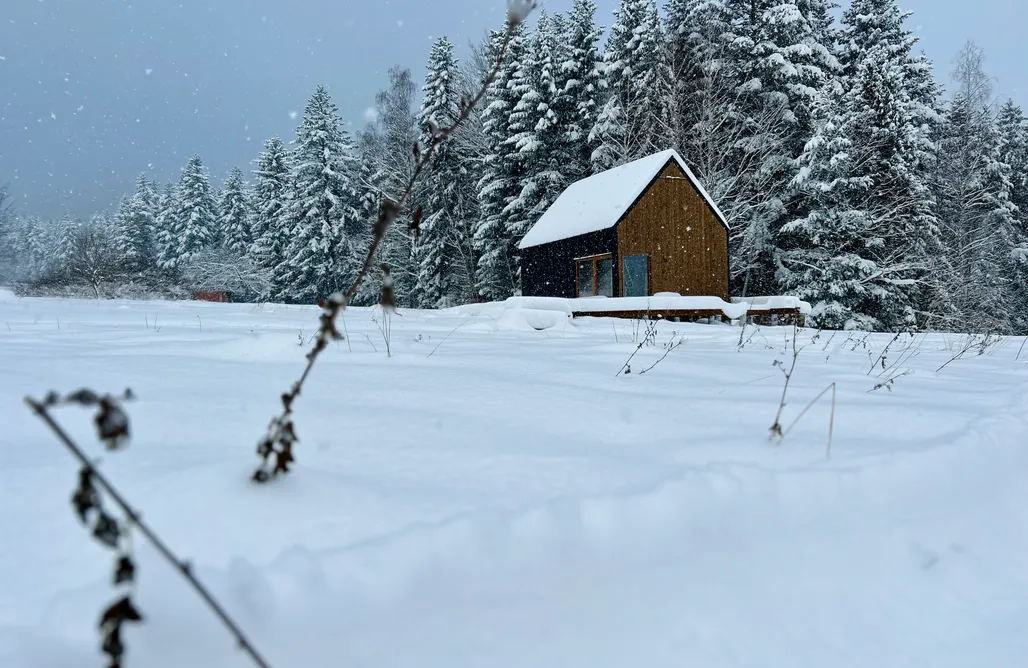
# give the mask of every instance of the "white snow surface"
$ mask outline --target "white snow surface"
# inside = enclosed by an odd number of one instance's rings
[[[108,392],[131,387],[139,398],[128,406],[135,438],[126,452],[104,453],[93,439],[89,414],[60,408],[58,417],[174,549],[187,558],[276,667],[718,667],[1022,667],[1028,652],[1028,379],[1020,339],[1005,339],[988,351],[943,365],[962,347],[962,335],[921,335],[892,342],[893,336],[799,331],[800,352],[782,421],[787,427],[819,392],[837,382],[832,457],[826,460],[829,401],[817,403],[779,445],[767,441],[783,387],[775,360],[791,361],[790,329],[707,325],[660,323],[656,343],[637,350],[630,375],[615,376],[643,336],[636,322],[595,318],[572,320],[553,310],[485,304],[434,312],[401,310],[392,320],[392,357],[387,357],[375,310],[346,311],[347,340],[331,345],[296,405],[297,463],[294,473],[264,488],[249,483],[255,444],[278,405],[278,396],[298,375],[319,315],[316,308],[198,303],[98,302],[0,297],[0,667],[9,668],[101,667],[95,621],[115,594],[109,584],[112,556],[90,539],[68,503],[78,471],[72,459],[22,404],[23,395],[88,386]],[[127,666],[231,668],[251,666],[196,597],[137,535],[137,602],[147,621],[126,631]],[[560,323],[540,331],[527,320],[543,312]],[[669,340],[687,339],[648,373]],[[869,391],[887,376],[905,371],[888,390]]]
[[[677,152],[671,148],[586,178],[570,185],[545,212],[519,243],[519,248],[524,249],[613,227],[649,184],[671,160],[675,160],[702,196],[710,205],[722,224],[728,227],[726,218]]]

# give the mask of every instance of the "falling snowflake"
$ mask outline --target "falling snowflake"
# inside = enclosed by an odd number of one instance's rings
[[[51,119],[56,120],[57,118],[56,114],[53,112],[52,111],[50,115]]]
[[[295,120],[298,116],[298,112],[294,110],[295,111],[290,111],[288,114],[290,119]]]
[[[378,119],[378,114],[377,110],[371,107],[369,107],[364,110],[363,115],[364,120],[369,123],[375,123]]]
[[[145,75],[150,76],[153,71],[153,69],[151,68],[146,68],[145,71]]]

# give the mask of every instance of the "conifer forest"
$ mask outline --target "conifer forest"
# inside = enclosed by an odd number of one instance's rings
[[[795,295],[813,305],[812,321],[821,328],[890,331],[930,330],[1028,334],[1028,122],[1021,108],[995,90],[983,49],[970,41],[947,67],[937,67],[921,52],[910,15],[893,0],[856,0],[841,9],[830,0],[650,0],[623,0],[607,26],[592,0],[576,0],[569,13],[541,13],[518,30],[483,103],[438,152],[417,183],[409,208],[389,231],[374,265],[388,267],[400,307],[440,308],[478,301],[501,300],[520,292],[518,242],[566,186],[582,178],[668,148],[677,149],[729,219],[731,295]],[[84,219],[45,220],[2,203],[15,193],[0,191],[0,280],[24,293],[116,297],[187,297],[199,291],[225,292],[234,300],[310,304],[350,283],[364,259],[380,200],[408,181],[415,166],[414,147],[454,120],[485,78],[503,33],[495,32],[476,44],[458,45],[440,36],[423,68],[391,68],[366,127],[342,118],[326,87],[313,90],[292,137],[268,137],[259,155],[215,183],[200,154],[189,159],[175,182],[155,183],[144,174],[113,210]],[[376,303],[379,281],[368,280],[356,304]]]

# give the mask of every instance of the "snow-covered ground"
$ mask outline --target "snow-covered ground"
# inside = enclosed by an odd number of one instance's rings
[[[4,668],[101,667],[95,623],[110,598],[111,555],[91,541],[69,504],[77,466],[20,401],[51,389],[134,390],[140,399],[128,406],[136,436],[128,451],[104,455],[93,439],[88,414],[62,408],[60,419],[103,460],[102,467],[177,551],[189,557],[277,668],[398,667],[798,667],[1025,666],[1028,646],[1028,350],[1013,338],[937,370],[963,343],[960,335],[934,335],[893,343],[882,371],[878,357],[892,337],[800,332],[800,354],[783,423],[832,382],[838,383],[832,458],[825,460],[830,404],[817,403],[780,446],[767,442],[783,383],[775,359],[790,363],[789,328],[748,329],[742,350],[737,326],[664,323],[631,363],[633,374],[615,377],[643,334],[633,322],[514,311],[491,305],[440,312],[405,311],[393,320],[391,359],[371,309],[346,313],[347,340],[329,349],[297,406],[298,464],[293,474],[265,488],[250,484],[255,445],[285,388],[300,371],[318,311],[302,307],[19,299],[0,291],[0,661]],[[248,666],[213,617],[149,548],[141,544],[137,602],[149,621],[127,631],[128,666],[155,668]],[[684,335],[686,342],[647,374],[639,374],[664,354],[663,345]],[[868,392],[891,373],[899,376],[889,389]]]

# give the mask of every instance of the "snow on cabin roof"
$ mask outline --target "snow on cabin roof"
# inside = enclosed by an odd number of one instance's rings
[[[571,184],[544,213],[519,244],[520,249],[536,246],[610,228],[617,224],[625,213],[672,159],[676,162],[724,226],[728,228],[725,217],[678,153],[674,149],[669,149],[597,174]]]

